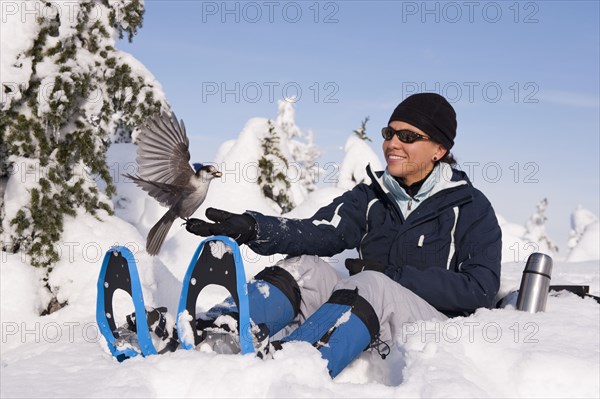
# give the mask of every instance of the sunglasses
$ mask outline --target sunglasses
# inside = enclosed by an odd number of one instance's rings
[[[425,136],[406,129],[399,130],[395,130],[389,126],[382,128],[382,134],[383,138],[387,141],[392,139],[395,134],[401,142],[410,144],[417,141],[426,140],[431,140],[430,138]]]

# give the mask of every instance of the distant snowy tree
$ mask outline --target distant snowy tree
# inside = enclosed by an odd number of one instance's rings
[[[363,121],[361,121],[361,126],[353,131],[361,140],[370,142],[373,140],[367,136],[366,131],[366,125],[370,119],[367,115]]]
[[[370,184],[370,179],[366,172],[366,166],[370,164],[373,171],[381,170],[382,168],[379,158],[373,151],[367,141],[371,141],[366,132],[366,127],[369,117],[367,117],[361,122],[361,126],[353,131],[354,135],[350,136],[347,140],[344,147],[345,156],[339,169],[337,186],[346,190],[350,190],[355,186],[362,183]]]
[[[537,251],[545,253],[549,255],[554,255],[558,253],[559,249],[547,235],[545,230],[545,226],[547,218],[545,214],[548,204],[548,200],[545,198],[537,204],[537,212],[532,215],[525,225],[526,231],[524,237],[525,240],[532,243],[536,243],[539,247]]]
[[[294,198],[299,204],[308,193],[316,189],[316,183],[319,175],[322,171],[317,164],[317,160],[321,154],[314,142],[314,136],[312,132],[304,133],[297,125],[295,119],[295,110],[292,101],[284,100],[278,100],[278,113],[275,123],[282,131],[285,139],[282,143],[286,148],[290,155],[289,163],[294,166],[294,172],[299,175],[294,177],[294,182],[300,186],[302,193],[296,192],[295,197],[301,196],[302,198]]]
[[[64,215],[76,216],[77,208],[95,215],[99,209],[112,214],[112,206],[109,199],[116,191],[106,160],[106,151],[111,141],[130,141],[133,129],[166,104],[160,86],[137,60],[115,48],[116,39],[126,36],[130,41],[142,25],[144,10],[143,0],[79,1],[55,1],[49,2],[33,0],[14,4],[38,12],[36,18],[21,19],[22,13],[3,16],[2,37],[2,79],[0,87],[4,94],[0,101],[0,150],[2,154],[0,171],[8,186],[26,186],[20,207],[6,202],[2,223],[2,250],[23,252],[31,257],[31,265],[49,267],[60,258],[55,245],[61,236]],[[98,188],[97,181],[102,181],[103,192]]]
[[[294,203],[288,194],[290,183],[287,177],[286,173],[288,166],[288,161],[281,151],[280,146],[280,138],[272,121],[268,119],[268,131],[261,141],[261,145],[263,150],[263,156],[258,160],[258,165],[260,173],[258,177],[258,183],[261,187],[264,195],[275,202],[280,208],[282,213],[288,212],[294,207]]]
[[[249,176],[243,183],[251,183],[252,187],[247,189],[252,191],[256,189],[264,195],[269,208],[281,214],[286,213],[304,202],[312,191],[316,190],[316,183],[322,171],[319,167],[317,160],[320,155],[318,148],[314,143],[314,137],[312,132],[304,133],[295,123],[295,111],[291,102],[283,100],[278,102],[278,112],[275,118],[254,117],[247,121],[237,139],[223,143],[217,153],[215,162],[222,165],[222,170],[237,169],[237,165],[258,165],[258,170],[251,172],[257,175],[246,174],[246,169],[241,171],[243,176]],[[219,191],[216,187],[212,189]]]
[[[293,105],[293,101],[285,100],[278,100],[278,112],[277,116],[275,120],[275,124],[280,127],[285,134],[287,139],[291,140],[295,137],[302,137],[303,135],[300,129],[296,124],[295,119],[295,110]]]
[[[590,210],[583,208],[580,204],[571,215],[571,229],[569,237],[568,246],[569,248],[573,248],[577,245],[585,231],[588,226],[593,223],[598,221],[598,217],[593,213]]]

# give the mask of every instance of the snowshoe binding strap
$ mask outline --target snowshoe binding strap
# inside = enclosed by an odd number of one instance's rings
[[[384,361],[390,353],[391,351],[390,345],[380,339],[380,335],[378,334],[373,340],[369,347],[370,349],[374,349],[379,355]]]
[[[236,354],[241,352],[240,340],[238,331],[239,313],[234,312],[221,315],[214,320],[210,321],[199,319],[197,322],[197,330],[200,331],[200,341],[199,346],[202,351],[202,346],[218,354]],[[251,321],[251,329],[253,345],[256,353],[258,357],[263,358],[264,354],[268,353],[269,338],[270,334],[268,327],[264,324],[255,324]]]
[[[169,310],[165,307],[160,307],[156,308],[149,308],[145,311],[147,323],[149,331],[158,337],[162,341],[168,341],[160,351],[158,351],[158,354],[162,354],[175,351],[179,345],[176,328],[174,328],[170,333],[166,327],[166,315]],[[136,312],[126,316],[127,323],[125,327],[134,333],[137,333],[136,320]],[[125,336],[127,333],[121,330],[120,333]]]

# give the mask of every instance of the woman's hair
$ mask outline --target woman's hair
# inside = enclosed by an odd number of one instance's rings
[[[453,167],[457,166],[458,163],[456,159],[452,153],[448,150],[446,153],[438,162],[443,162],[448,164]]]

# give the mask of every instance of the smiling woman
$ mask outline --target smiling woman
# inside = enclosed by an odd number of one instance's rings
[[[457,124],[455,111],[445,98],[437,94],[431,93],[421,93],[409,97],[396,107],[386,127],[382,129],[383,143],[383,151],[387,164],[387,173],[394,177],[405,190],[414,185],[418,187],[413,187],[411,195],[416,194],[420,186],[431,173],[438,162],[445,162],[452,165],[456,163],[450,151],[454,144]]]
[[[205,214],[213,223],[190,218],[186,230],[201,236],[226,235],[262,255],[285,254],[289,257],[255,276],[252,284],[270,284],[285,293],[276,303],[250,294],[250,316],[257,325],[264,324],[271,337],[289,323],[298,322],[303,324],[282,341],[306,341],[314,345],[328,362],[330,376],[335,377],[366,348],[374,348],[384,359],[394,343],[394,332],[401,331],[403,325],[417,321],[469,315],[479,308],[492,306],[500,285],[501,233],[495,213],[486,197],[472,186],[465,174],[449,166],[448,151],[452,148],[456,134],[456,115],[451,105],[440,94],[420,93],[407,98],[395,109],[383,134],[383,149],[387,163],[386,171],[374,172],[368,167],[371,184],[359,184],[307,219],[289,219],[268,216],[250,211],[240,215],[209,208]],[[347,249],[358,249],[359,259],[347,259],[345,264],[350,276],[342,279],[322,258],[306,255],[333,256]],[[275,310],[283,307],[294,308],[284,317]],[[272,349],[280,349],[282,344],[273,343]]]

